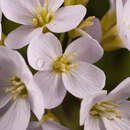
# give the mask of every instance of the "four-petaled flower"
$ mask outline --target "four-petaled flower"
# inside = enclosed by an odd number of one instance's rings
[[[42,118],[44,111],[44,104],[43,97],[41,91],[37,86],[33,79],[33,75],[32,74],[29,70],[23,58],[18,52],[10,50],[4,47],[0,47],[0,117],[0,130],[26,130],[30,121],[31,111],[32,110],[39,120]]]
[[[103,91],[91,94],[86,96],[86,98],[82,101],[80,113],[80,124],[83,125],[84,123],[85,127],[84,130],[130,130],[130,103],[127,99],[129,98],[130,94],[130,78],[127,78],[121,83],[111,92],[107,95],[107,91]]]
[[[47,33],[44,35],[42,34],[38,37],[31,41],[31,43],[28,48],[28,60],[30,64],[34,69],[39,70],[34,76],[35,80],[39,86],[42,90],[45,100],[45,104],[46,108],[52,108],[60,104],[63,100],[67,90],[72,94],[77,97],[82,98],[88,93],[90,93],[94,91],[97,91],[103,88],[105,83],[105,76],[104,72],[92,64],[96,62],[101,58],[103,54],[103,50],[96,40],[92,39],[91,37],[87,35],[72,42],[67,48],[63,54],[63,52],[61,44],[57,38],[51,33]]]
[[[26,45],[35,37],[46,30],[47,27],[50,31],[58,33],[66,32],[73,29],[77,27],[80,23],[84,17],[86,13],[86,9],[84,6],[80,5],[67,6],[59,8],[63,4],[64,0],[2,0],[0,1],[1,5],[1,8],[5,16],[9,19],[15,22],[23,25],[18,28],[12,32],[8,35],[5,41],[6,46],[12,49],[16,49],[24,47]]]

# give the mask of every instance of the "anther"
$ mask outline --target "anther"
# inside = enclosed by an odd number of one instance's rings
[[[92,109],[90,111],[90,115],[94,117],[98,117],[103,116],[107,118],[109,120],[114,120],[114,118],[118,118],[121,119],[122,117],[120,114],[118,109],[119,105],[117,104],[115,104],[110,101],[104,101],[102,102],[98,104],[98,103],[94,105]]]
[[[73,56],[77,56],[75,55],[77,54],[73,53],[69,55],[64,54],[60,57],[57,58],[54,62],[52,66],[52,71],[58,73],[64,73],[68,72],[72,69],[76,68],[78,65],[79,64],[73,63],[71,61]]]
[[[37,15],[33,18],[32,23],[34,27],[41,27],[45,25],[46,24],[50,23],[53,18],[54,18],[54,13],[50,10],[52,9],[48,9],[48,0],[45,0],[45,2],[43,6],[44,7],[35,6],[36,14]]]
[[[19,97],[23,97],[27,96],[27,90],[25,84],[23,83],[19,77],[15,76],[11,78],[10,81],[10,86],[11,84],[10,88],[6,88],[5,91],[5,93],[9,93],[13,96],[11,100],[14,101]]]

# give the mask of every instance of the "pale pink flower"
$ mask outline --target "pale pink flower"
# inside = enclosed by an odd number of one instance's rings
[[[21,48],[28,44],[32,39],[41,33],[46,28],[53,32],[60,33],[69,31],[77,27],[80,23],[84,17],[86,13],[86,9],[85,7],[81,5],[77,5],[61,7],[62,3],[63,5],[64,0],[2,0],[0,1],[1,5],[1,8],[4,15],[9,19],[15,22],[23,25],[18,28],[12,32],[8,35],[5,41],[6,46],[12,49],[16,49]]]
[[[10,50],[4,47],[0,47],[0,130],[26,130],[30,120],[31,110],[32,110],[39,120],[42,118],[44,111],[44,104],[43,97],[41,91],[37,86],[33,79],[33,75],[32,74],[29,70],[23,58],[18,52]]]
[[[34,76],[37,83],[40,87],[42,90],[45,100],[46,109],[47,108],[52,108],[60,104],[63,100],[66,94],[66,90],[67,90],[73,95],[77,97],[82,98],[88,93],[90,93],[94,91],[97,91],[103,88],[105,83],[105,76],[104,72],[92,64],[96,62],[101,58],[103,54],[103,50],[96,40],[92,39],[89,35],[87,35],[72,42],[67,48],[63,54],[63,52],[61,44],[57,38],[51,33],[44,34],[46,35],[41,34],[40,36],[35,39],[31,41],[31,43],[28,48],[28,60],[30,65],[35,69],[39,71]]]
[[[130,96],[130,78],[127,78],[122,82],[111,92],[107,95],[107,91],[103,91],[95,93],[91,93],[91,94],[86,96],[82,102],[81,104],[80,115],[80,125],[85,125],[84,128],[84,130],[130,130],[130,102],[127,100]]]

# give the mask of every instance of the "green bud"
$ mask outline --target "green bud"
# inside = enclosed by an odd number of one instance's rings
[[[102,19],[101,21],[102,31],[103,35],[102,42],[101,44],[105,51],[111,51],[116,50],[122,48],[124,48],[123,42],[120,37],[119,35],[118,28],[116,24],[116,12],[115,8],[111,8],[105,15]]]
[[[89,0],[64,0],[64,6],[75,5],[80,4],[84,4],[82,5],[86,6]]]
[[[124,48],[123,42],[120,37],[119,35],[117,26],[116,25],[110,29],[108,30],[110,31],[106,31],[108,32],[103,35],[102,43],[101,44],[105,51],[112,51],[122,48]]]

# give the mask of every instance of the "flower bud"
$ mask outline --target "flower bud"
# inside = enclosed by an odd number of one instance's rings
[[[82,4],[82,5],[86,6],[89,1],[90,0],[65,0],[64,3],[65,6],[74,5],[78,4]]]

